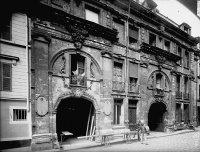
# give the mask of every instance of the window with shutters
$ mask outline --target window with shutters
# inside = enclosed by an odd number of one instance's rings
[[[0,90],[3,91],[11,91],[11,81],[12,71],[12,67],[10,63],[8,63],[0,62]]]
[[[114,18],[113,19],[113,28],[115,28],[118,32],[118,37],[119,41],[118,39],[119,43],[124,44],[125,44],[125,29],[124,22],[121,20]]]
[[[14,124],[19,123],[27,123],[27,109],[23,107],[15,106],[11,106],[9,107],[10,115],[9,113],[10,119],[10,123],[16,123]]]
[[[85,57],[80,55],[81,54],[71,54],[71,69],[70,84],[79,85],[84,85],[85,87],[86,83],[86,59]]]
[[[5,17],[1,20],[0,29],[0,38],[3,39],[7,40],[11,40],[11,17]]]
[[[133,26],[130,26],[129,24],[129,43],[130,47],[136,47],[137,46],[138,38],[138,33],[139,29]]]
[[[85,19],[92,22],[99,24],[99,17],[100,11],[97,9],[91,6],[87,5],[85,7]]]
[[[130,62],[129,63],[129,92],[139,92],[139,89],[137,84],[138,78],[138,64]]]
[[[121,124],[122,123],[121,120],[122,120],[121,118],[121,114],[122,108],[121,110],[123,101],[122,99],[114,99],[114,124],[117,125]]]

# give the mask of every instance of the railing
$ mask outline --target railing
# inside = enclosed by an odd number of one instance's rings
[[[123,82],[113,81],[112,90],[123,91],[125,91],[125,83]]]
[[[135,84],[131,84],[129,83],[128,87],[128,91],[131,92],[135,93],[139,93],[139,91],[140,85]]]
[[[184,99],[189,99],[189,93],[185,93],[184,91],[183,96]]]
[[[160,88],[155,88],[153,91],[154,95],[157,96],[162,96],[162,98],[165,94],[165,93],[164,89]]]
[[[70,83],[71,85],[75,85],[86,86],[87,82],[87,78],[83,76],[78,75],[78,76],[71,75],[69,78],[70,78]]]
[[[182,98],[182,92],[177,91],[176,94],[176,98]]]

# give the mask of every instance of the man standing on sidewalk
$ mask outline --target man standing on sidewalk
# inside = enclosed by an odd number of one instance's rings
[[[147,140],[147,130],[146,129],[143,121],[141,121],[141,128],[140,126],[141,134],[141,144],[144,144],[148,145]]]

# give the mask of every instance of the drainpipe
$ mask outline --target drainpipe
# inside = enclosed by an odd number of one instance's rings
[[[128,95],[128,88],[129,90],[128,84],[129,86],[128,81],[129,83],[128,78],[128,52],[129,38],[129,24],[130,12],[130,8],[131,0],[129,0],[128,11],[128,16],[126,22],[126,66],[125,75],[126,73],[125,78],[126,76],[125,83],[125,87],[127,87],[127,89],[125,91],[127,103],[127,108],[128,106],[128,97],[127,99]],[[124,121],[127,123],[127,122],[125,119]],[[127,119],[128,121],[128,118]]]
[[[28,47],[29,39],[29,20],[27,14],[26,16],[26,53],[27,65],[26,69],[27,73],[27,111],[30,112],[30,106],[29,102],[30,92],[29,88],[30,84],[29,79],[30,74],[29,71],[29,47],[28,49],[29,45]]]
[[[27,65],[26,63],[27,67],[26,65],[27,77],[27,113],[30,113],[30,119],[29,123],[30,121],[29,128],[29,136],[31,139],[32,134],[31,129],[31,117],[30,104],[30,100],[29,102],[30,98],[30,79],[29,64],[29,19],[26,13],[26,57]]]

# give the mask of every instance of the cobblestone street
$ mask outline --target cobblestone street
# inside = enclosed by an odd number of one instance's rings
[[[152,152],[150,151],[169,152],[199,152],[200,150],[200,131],[195,131],[197,132],[193,132],[182,134],[181,134],[170,136],[156,138],[148,139],[148,145],[141,144],[141,143],[137,141],[130,144],[124,144],[126,143],[118,144],[113,144],[109,147],[105,147],[103,146],[90,148],[84,149],[70,150],[70,152],[86,152],[90,151],[93,152],[106,151],[110,152],[114,151],[118,151],[122,152],[127,151],[127,152],[132,151],[139,152],[137,151]]]

